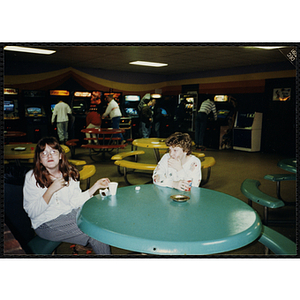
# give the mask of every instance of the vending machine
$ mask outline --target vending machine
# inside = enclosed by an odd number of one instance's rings
[[[238,150],[252,152],[256,152],[260,151],[261,147],[261,140],[262,122],[263,114],[260,112],[237,112],[237,113],[234,125],[233,134],[233,149]]]

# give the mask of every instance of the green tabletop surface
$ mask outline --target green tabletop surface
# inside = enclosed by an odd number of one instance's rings
[[[279,167],[285,170],[290,172],[295,173],[297,172],[296,162],[296,158],[291,158],[289,159],[284,159],[278,162],[278,167]]]
[[[204,255],[225,252],[245,246],[258,238],[261,234],[262,226],[259,216],[251,207],[242,201],[227,194],[203,188],[192,187],[191,192],[183,192],[173,189],[152,184],[138,186],[139,190],[134,186],[118,188],[116,196],[102,197],[98,194],[87,201],[83,206],[77,217],[78,226],[86,234],[104,243],[120,248],[142,253],[165,255]],[[191,197],[187,202],[176,202],[169,197],[179,194]]]

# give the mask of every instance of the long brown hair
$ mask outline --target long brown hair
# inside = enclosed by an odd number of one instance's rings
[[[50,175],[48,171],[41,162],[40,153],[44,151],[47,145],[54,149],[58,150],[61,157],[59,161],[59,169],[65,181],[69,182],[70,177],[71,178],[76,181],[80,181],[80,175],[78,170],[74,166],[70,165],[64,151],[55,137],[44,137],[38,141],[35,151],[34,162],[34,166],[33,173],[38,185],[43,188],[46,187],[48,188],[52,182]]]

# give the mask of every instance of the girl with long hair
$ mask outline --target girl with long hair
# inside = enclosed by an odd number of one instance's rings
[[[38,142],[35,151],[34,164],[34,168],[26,174],[23,191],[24,197],[23,206],[31,220],[32,226],[36,233],[41,237],[48,240],[65,242],[77,244],[84,246],[90,245],[96,254],[110,254],[110,247],[84,234],[78,227],[76,221],[76,216],[78,211],[87,200],[92,197],[95,192],[101,188],[106,188],[110,180],[106,178],[99,179],[91,188],[86,191],[82,192],[80,188],[80,176],[78,171],[74,166],[70,165],[62,148],[56,138],[52,137],[45,137]]]

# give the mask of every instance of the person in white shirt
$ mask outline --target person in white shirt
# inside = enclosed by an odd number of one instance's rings
[[[206,129],[207,121],[208,116],[211,111],[213,112],[215,121],[217,120],[216,106],[213,100],[208,99],[203,102],[202,103],[198,112],[195,123],[195,140],[196,148],[202,150],[206,149],[205,148],[204,143],[204,137]]]
[[[119,129],[120,117],[121,119],[122,114],[119,107],[118,103],[114,100],[113,95],[114,94],[109,94],[106,98],[108,102],[108,105],[103,115],[102,116],[103,119],[109,115],[110,119],[111,117],[112,124],[112,128],[115,129]],[[119,134],[115,134],[114,137],[120,137],[121,139],[121,143],[123,143],[125,142],[122,134],[120,132]]]
[[[51,122],[52,126],[55,120],[55,117],[57,117],[57,130],[60,143],[63,144],[68,140],[68,120],[69,122],[68,114],[72,115],[72,112],[70,106],[66,103],[61,100],[55,105],[52,116]]]
[[[190,137],[187,133],[176,132],[166,139],[165,143],[169,148],[169,152],[162,157],[154,171],[153,176],[153,183],[157,185],[166,187],[173,188],[183,191],[188,190],[190,186],[190,183],[188,179],[192,180],[192,186],[199,187],[201,180],[201,162],[198,158],[191,154],[192,145],[192,141]]]
[[[37,144],[35,151],[34,162],[34,168],[26,173],[23,191],[23,206],[29,217],[33,228],[38,236],[47,240],[64,242],[76,244],[84,246],[90,245],[96,254],[110,254],[110,247],[90,237],[82,232],[78,227],[76,221],[76,216],[81,207],[86,201],[92,197],[95,192],[101,188],[107,188],[110,179],[106,178],[99,179],[89,190],[83,192],[80,188],[79,173],[75,167],[70,165],[62,148],[55,137],[47,137],[41,139]]]

